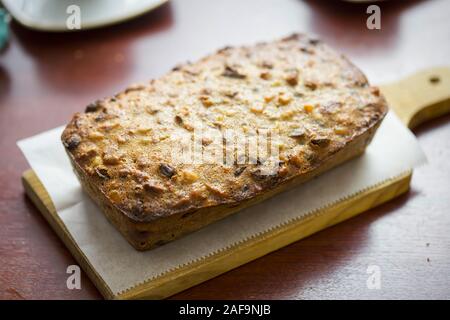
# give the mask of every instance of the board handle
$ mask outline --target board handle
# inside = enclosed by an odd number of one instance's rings
[[[450,67],[438,67],[421,71],[397,82],[392,83],[380,86],[382,92],[386,98],[389,105],[399,117],[405,125],[412,129],[424,122],[435,118],[450,112]]]

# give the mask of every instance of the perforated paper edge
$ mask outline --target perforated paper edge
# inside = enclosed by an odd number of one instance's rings
[[[269,234],[290,224],[296,223],[314,216],[318,216],[324,213],[325,210],[341,202],[346,201],[363,193],[369,191],[389,182],[404,176],[413,170],[413,168],[405,170],[400,174],[390,177],[375,184],[367,187],[328,203],[320,207],[314,209],[302,215],[295,218],[292,218],[271,227],[263,231],[258,232],[250,236],[240,240],[232,244],[211,252],[203,256],[181,264],[177,266],[164,271],[152,277],[148,278],[129,287],[114,293],[118,296],[128,293],[136,288],[166,276],[171,273],[177,272],[188,267],[192,267],[226,251],[230,251],[239,246],[255,239],[255,238],[262,237]],[[426,164],[426,159],[415,166],[416,168]]]

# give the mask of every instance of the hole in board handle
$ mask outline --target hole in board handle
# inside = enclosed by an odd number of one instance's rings
[[[439,84],[441,80],[439,76],[432,76],[429,78],[429,82],[434,85],[435,85]]]

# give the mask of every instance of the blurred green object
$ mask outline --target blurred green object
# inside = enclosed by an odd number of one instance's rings
[[[0,9],[0,50],[2,50],[6,45],[8,41],[9,35],[9,15],[5,9],[1,8]]]

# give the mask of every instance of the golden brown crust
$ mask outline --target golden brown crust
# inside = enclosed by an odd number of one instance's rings
[[[88,106],[85,113],[77,113],[64,131],[62,140],[82,184],[106,214],[136,248],[147,249],[180,236],[227,215],[256,199],[261,199],[322,172],[324,167],[331,167],[362,152],[387,112],[386,102],[376,87],[371,87],[359,69],[319,41],[297,34],[280,40],[248,47],[225,48],[192,64],[180,65],[164,76],[145,85],[131,87],[112,98],[96,102]],[[262,158],[252,162],[247,151],[241,154],[236,150],[232,152],[235,161],[228,163],[183,163],[174,160],[173,151],[184,141],[190,140],[200,127],[221,133],[228,130],[249,134],[263,128],[271,132],[281,161],[271,174],[261,174],[261,167],[268,158]],[[217,140],[205,135],[200,144],[202,153],[219,146]],[[241,163],[238,159],[240,155],[246,158]]]

